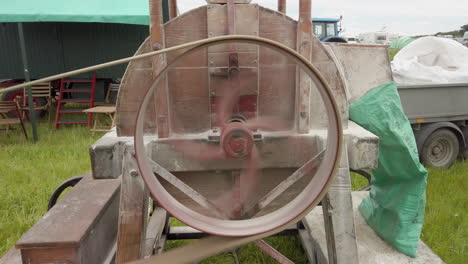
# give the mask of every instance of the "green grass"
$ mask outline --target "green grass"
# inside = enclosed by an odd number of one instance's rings
[[[18,135],[14,134],[9,137],[0,136],[0,256],[7,252],[14,244],[16,240],[34,224],[46,212],[46,208],[49,197],[53,191],[63,180],[76,175],[88,172],[91,168],[87,148],[103,134],[93,134],[84,126],[64,126],[57,131],[53,130],[52,125],[41,123],[39,129],[40,141],[36,144],[29,142],[18,143]],[[467,202],[467,196],[468,162],[458,162],[450,170],[441,170],[431,169],[428,183],[426,217],[422,238],[446,263],[451,264],[468,263],[467,239],[468,235]],[[297,238],[285,237],[267,238],[267,241],[297,263],[307,263],[306,257]],[[268,256],[259,250],[251,243],[236,250],[241,263],[277,263]],[[230,253],[206,259],[203,263],[234,263]],[[353,187],[358,188],[366,185],[365,178],[353,175],[352,179]],[[167,244],[171,248],[188,242],[180,241]],[[172,224],[180,224],[174,220]]]
[[[40,140],[35,144],[30,141],[24,141],[19,144],[17,130],[8,137],[4,135],[4,131],[0,131],[0,256],[4,254],[8,249],[14,245],[15,241],[45,214],[49,197],[58,185],[67,178],[90,171],[90,162],[88,152],[88,147],[101,136],[97,134],[93,136],[86,126],[63,126],[57,131],[53,130],[52,124],[40,123],[38,129]],[[30,128],[28,124],[28,135],[32,137]]]
[[[468,188],[468,162],[458,162],[452,166],[449,170],[435,169],[429,169],[429,175],[427,191],[427,201],[425,223],[423,228],[422,239],[447,263],[459,264],[468,263],[468,196],[467,192]]]

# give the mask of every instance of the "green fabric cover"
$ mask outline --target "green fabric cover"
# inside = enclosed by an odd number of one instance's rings
[[[408,37],[403,37],[398,39],[397,39],[391,42],[389,46],[389,48],[394,49],[401,49],[407,45],[415,40],[414,38]]]
[[[134,24],[149,25],[149,4],[148,0],[58,0],[6,0],[1,2],[0,7],[0,22],[93,22]]]
[[[359,207],[360,212],[374,231],[383,239],[392,245],[401,252],[412,257],[416,257],[416,252],[423,224],[426,199],[426,186],[428,173],[419,161],[416,143],[411,126],[403,111],[395,82],[390,82],[373,89],[366,94],[362,98],[350,105],[350,119],[378,136],[380,140],[379,147],[378,168],[372,172],[370,195],[363,200]]]

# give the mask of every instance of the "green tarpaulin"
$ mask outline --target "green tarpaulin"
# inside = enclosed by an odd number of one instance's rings
[[[377,234],[404,254],[415,257],[424,219],[426,196],[427,171],[419,162],[417,147],[411,126],[403,111],[395,81],[380,86],[370,91],[357,101],[350,105],[350,119],[354,121],[379,137],[379,147],[378,168],[372,172],[370,195],[363,200],[359,207],[361,213],[368,223]]]
[[[0,22],[89,22],[118,23],[148,25],[149,23],[149,6],[148,1],[140,0],[46,0],[5,0],[0,2]]]
[[[403,37],[398,39],[397,39],[391,42],[389,46],[389,48],[396,49],[401,49],[407,45],[415,40],[414,38],[408,37]]]

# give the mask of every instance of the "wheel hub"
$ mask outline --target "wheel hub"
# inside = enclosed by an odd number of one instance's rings
[[[441,149],[440,146],[435,146],[433,149],[433,154],[436,155],[440,154],[441,153]]]
[[[233,122],[226,126],[222,133],[221,140],[221,145],[228,156],[235,158],[243,158],[247,156],[251,153],[253,146],[253,133],[240,122]]]

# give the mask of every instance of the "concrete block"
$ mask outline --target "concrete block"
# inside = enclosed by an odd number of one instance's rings
[[[364,264],[440,264],[445,263],[421,240],[417,252],[417,258],[412,258],[401,253],[396,250],[390,245],[381,239],[368,225],[357,209],[363,198],[367,196],[369,192],[353,192],[352,194],[356,231],[359,259],[359,263]],[[324,227],[323,212],[321,206],[317,206],[313,211],[304,218],[303,222],[313,239],[315,244],[319,247],[314,250],[317,251],[317,264],[321,264],[328,263],[328,258],[326,238]]]
[[[115,179],[121,175],[122,169],[123,152],[125,144],[133,142],[133,137],[117,137],[115,129],[107,133],[94,144],[90,148],[89,150],[93,175],[94,179]]]

